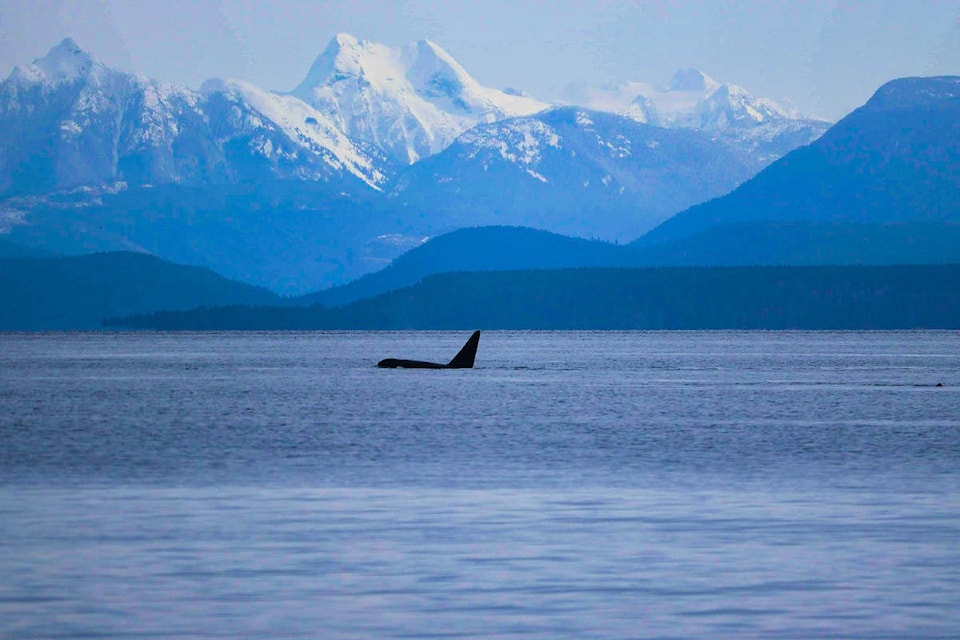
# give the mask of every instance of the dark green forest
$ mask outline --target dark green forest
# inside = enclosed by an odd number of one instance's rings
[[[112,252],[69,257],[43,258],[0,258],[0,330],[78,330],[101,329],[104,317],[145,313],[159,309],[186,310],[205,304],[280,304],[281,298],[266,290],[229,280],[205,268],[177,265],[142,253]]]
[[[332,309],[317,305],[303,308],[235,306],[207,307],[186,312],[161,312],[108,320],[110,326],[144,329],[201,330],[230,329],[692,329],[960,329],[960,265],[926,265],[920,266],[744,267],[612,269],[606,268],[442,274],[429,277],[418,285]]]

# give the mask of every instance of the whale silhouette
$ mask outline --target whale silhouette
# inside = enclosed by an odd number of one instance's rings
[[[480,330],[474,332],[454,358],[449,363],[444,364],[413,360],[388,358],[380,361],[377,366],[381,368],[410,368],[433,369],[460,369],[473,367],[480,337]]]

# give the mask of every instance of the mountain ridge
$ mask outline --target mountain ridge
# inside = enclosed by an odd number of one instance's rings
[[[740,86],[715,80],[698,68],[678,69],[665,88],[644,82],[630,81],[609,85],[592,86],[583,84],[569,86],[562,101],[588,108],[617,114],[645,123],[674,128],[698,130],[741,151],[755,156],[760,166],[768,164],[788,151],[817,139],[830,125],[824,120],[804,116],[791,106],[785,106],[769,98],[758,98]]]
[[[391,195],[410,208],[423,212],[424,219],[447,222],[434,226],[434,234],[456,227],[506,224],[535,227],[576,236],[629,242],[676,212],[691,205],[728,192],[753,175],[757,167],[749,158],[697,131],[658,128],[605,112],[595,112],[576,107],[559,107],[534,114],[476,126],[456,139],[447,149],[412,166],[399,175]]]
[[[313,128],[302,122],[292,129],[270,119],[262,108],[283,99],[241,84],[210,83],[204,93],[109,68],[67,38],[28,67],[16,67],[0,86],[0,125],[7,133],[7,144],[0,144],[0,194],[38,193],[124,181],[139,184],[191,184],[294,177],[318,181],[359,180],[375,186],[381,180],[371,168],[370,156],[329,125],[322,127],[322,116],[303,104],[301,120],[314,119]],[[250,95],[260,99],[260,110],[246,100]],[[313,131],[319,127],[329,134],[325,139]]]
[[[858,223],[960,222],[960,166],[951,150],[960,147],[960,77],[901,78],[881,86],[870,100],[828,130],[820,139],[781,158],[727,195],[692,207],[671,218],[636,241],[637,247],[672,241],[725,224],[752,222],[833,222]]]
[[[339,33],[315,60],[303,81],[290,92],[270,92],[238,80],[210,79],[198,91],[110,68],[68,37],[30,65],[16,66],[0,85],[0,123],[9,133],[10,143],[0,146],[0,194],[38,193],[125,181],[132,184],[184,184],[266,178],[318,180],[358,179],[374,190],[383,188],[395,171],[394,164],[405,165],[437,154],[475,125],[535,114],[552,106],[513,90],[503,91],[482,86],[440,46],[426,39],[396,49]],[[802,144],[820,133],[802,128],[781,132],[784,146]],[[767,162],[768,151],[760,152],[756,138],[742,148]],[[715,92],[733,86],[709,80]],[[772,101],[750,98],[752,108]],[[17,121],[29,112],[36,115],[26,122]],[[737,106],[715,107],[719,114]]]
[[[69,254],[94,250],[141,249],[181,263],[202,264],[230,276],[292,294],[343,283],[386,263],[423,238],[474,225],[524,225],[577,236],[627,241],[688,206],[735,189],[764,162],[752,151],[744,151],[696,128],[661,129],[620,116],[574,107],[542,108],[547,104],[518,94],[481,87],[441,46],[426,40],[394,49],[341,34],[318,56],[301,85],[287,93],[265,91],[241,81],[210,79],[198,92],[110,69],[67,39],[32,66],[18,67],[0,86],[0,127],[11,134],[0,145],[0,198],[0,229],[21,245]],[[344,133],[351,110],[341,108],[339,98],[370,102],[388,85],[417,97],[416,104],[454,118],[459,135],[441,151],[431,146],[415,164],[389,157],[377,135],[363,141]],[[672,88],[730,98],[735,95],[700,71],[677,73]],[[329,89],[328,80],[348,88],[313,107],[293,94]],[[441,138],[423,133],[424,150]],[[733,122],[723,113],[715,122]],[[19,120],[27,110],[38,116]]]

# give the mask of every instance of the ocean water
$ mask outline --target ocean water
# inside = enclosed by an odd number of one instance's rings
[[[0,638],[960,638],[960,334],[953,332],[484,332],[474,370],[379,370],[373,365],[384,356],[448,361],[470,334],[466,332],[0,334]]]

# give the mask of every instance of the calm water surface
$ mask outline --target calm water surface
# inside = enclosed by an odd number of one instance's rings
[[[960,334],[951,332],[881,333],[590,333],[484,332],[474,371],[378,370],[373,363],[388,356],[447,361],[470,333],[418,333],[0,334],[0,637],[18,638],[960,638]]]

